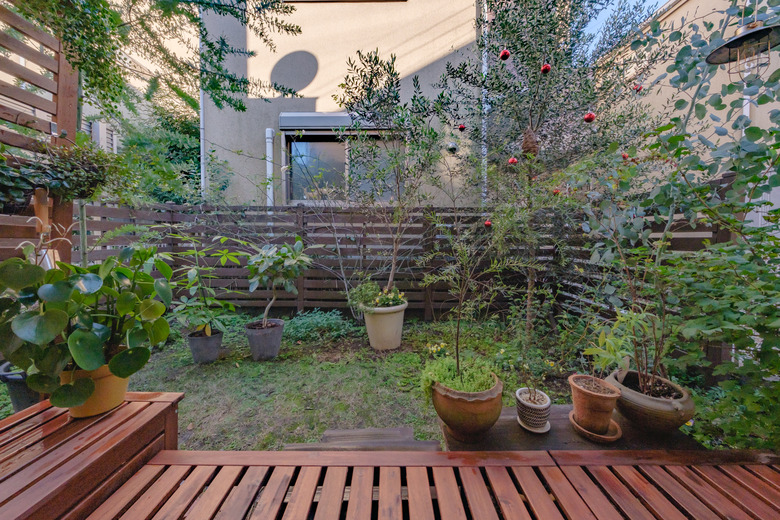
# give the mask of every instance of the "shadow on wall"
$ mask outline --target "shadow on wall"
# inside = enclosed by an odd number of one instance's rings
[[[276,63],[272,70],[270,77],[271,82],[280,85],[293,89],[298,92],[309,86],[316,76],[318,71],[318,60],[314,55],[306,51],[295,51],[284,56]]]

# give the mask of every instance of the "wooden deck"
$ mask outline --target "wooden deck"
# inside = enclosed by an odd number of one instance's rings
[[[129,394],[129,401],[101,417],[72,420],[65,411],[42,403],[0,422],[0,519],[171,519],[396,520],[625,519],[780,519],[780,456],[762,452],[652,451],[583,451],[403,452],[382,451],[364,452],[201,452],[176,450],[176,406],[181,394]]]

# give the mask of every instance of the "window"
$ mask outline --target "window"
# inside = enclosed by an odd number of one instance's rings
[[[333,199],[336,191],[343,193],[346,164],[345,145],[334,135],[311,135],[293,136],[288,142],[289,166],[289,198],[296,201],[311,200]]]

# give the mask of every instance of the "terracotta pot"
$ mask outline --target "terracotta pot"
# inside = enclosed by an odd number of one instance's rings
[[[75,418],[89,417],[103,413],[113,409],[120,405],[124,400],[128,385],[128,378],[120,378],[111,373],[107,364],[95,370],[91,371],[79,370],[73,371],[67,370],[61,373],[60,378],[62,385],[77,379],[90,378],[95,382],[95,390],[84,404],[69,408],[70,415]]]
[[[574,419],[579,426],[588,431],[603,436],[609,429],[617,399],[620,395],[620,390],[613,385],[593,376],[578,374],[572,374],[568,379],[571,388],[574,413]],[[607,393],[602,393],[585,388],[581,384],[587,381],[591,381],[607,389]]]
[[[535,394],[542,397],[542,403],[535,403],[528,400],[533,390],[524,387],[519,389],[515,393],[517,414],[519,424],[525,429],[535,433],[544,433],[550,430],[549,419],[551,407],[551,401],[548,395],[540,390],[536,389]]]
[[[391,307],[365,308],[363,312],[370,344],[375,350],[390,350],[399,348],[401,344],[404,316],[404,312],[408,305],[405,301],[403,304]]]
[[[251,325],[259,325],[263,321],[254,322],[246,325],[245,329],[247,333],[249,345],[252,357],[255,361],[271,359],[277,356],[280,349],[285,321],[278,319],[268,319],[268,323],[273,323],[277,326],[266,328],[252,328]]]
[[[495,382],[494,386],[487,390],[479,392],[465,392],[454,390],[439,383],[434,383],[432,389],[432,400],[435,409],[451,436],[460,441],[468,443],[475,442],[497,422],[502,410],[502,397],[503,385],[496,375],[492,374]]]
[[[672,399],[653,397],[649,396],[625,386],[626,381],[638,382],[638,373],[634,371],[620,372],[616,371],[606,378],[608,382],[620,389],[621,395],[617,402],[617,407],[621,414],[633,423],[643,428],[658,432],[673,432],[692,418],[695,413],[695,405],[688,390],[666,379],[660,377],[656,378],[673,388],[683,396],[678,399]]]
[[[214,332],[211,336],[199,335],[201,331],[196,331],[188,335],[188,342],[193,358],[196,363],[209,363],[214,362],[218,358],[223,337],[223,333],[220,331]]]

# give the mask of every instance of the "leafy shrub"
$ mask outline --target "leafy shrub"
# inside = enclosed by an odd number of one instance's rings
[[[333,310],[326,312],[318,309],[307,312],[301,312],[285,324],[285,337],[292,341],[314,341],[320,339],[335,340],[344,338],[354,333],[359,329],[342,316],[339,311]]]
[[[496,369],[492,364],[479,357],[461,360],[460,375],[458,375],[456,359],[452,357],[442,357],[426,363],[421,378],[423,391],[430,399],[433,384],[437,382],[454,390],[468,392],[480,392],[492,388],[495,383],[491,375]]]

